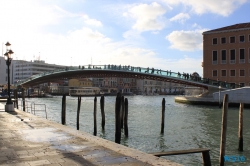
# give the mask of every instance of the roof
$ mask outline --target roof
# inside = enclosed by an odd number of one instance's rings
[[[209,31],[203,32],[203,34],[215,33],[220,32],[225,32],[239,30],[245,30],[250,29],[250,22],[246,23],[244,23],[236,24],[220,28],[211,30]]]

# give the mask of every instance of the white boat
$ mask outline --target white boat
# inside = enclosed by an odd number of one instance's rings
[[[96,87],[80,87],[82,88],[69,89],[69,95],[72,96],[99,96],[104,94],[105,93],[101,92],[100,88]]]

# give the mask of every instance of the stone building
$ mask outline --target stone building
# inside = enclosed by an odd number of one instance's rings
[[[208,78],[213,80],[217,80],[221,82],[227,82],[232,83],[231,86],[235,86],[233,85],[236,84],[243,86],[250,86],[250,23],[241,23],[207,31],[203,33],[203,60],[202,64],[203,70],[203,74],[204,78]]]

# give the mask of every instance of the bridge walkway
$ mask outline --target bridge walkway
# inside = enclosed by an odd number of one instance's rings
[[[217,87],[221,86],[221,88],[230,89],[238,88],[239,86],[238,84],[232,83],[222,82],[217,80],[213,80],[205,78],[200,77],[197,72],[191,73],[187,73],[173,72],[170,70],[164,70],[152,68],[135,67],[131,66],[111,65],[84,65],[86,66],[72,67],[67,67],[64,69],[46,72],[31,76],[31,77],[26,79],[26,80],[19,81],[17,85],[22,85],[27,84],[32,81],[43,77],[50,76],[51,74],[52,78],[55,78],[58,74],[62,77],[64,77],[68,75],[72,76],[75,73],[76,76],[80,76],[80,73],[85,74],[88,72],[92,72],[96,71],[94,75],[91,76],[95,76],[93,77],[100,76],[97,72],[106,72],[108,73],[113,72],[117,74],[120,73],[124,73],[133,75],[133,77],[140,76],[146,76],[144,77],[137,77],[141,79],[148,78],[146,77],[147,75],[149,79],[156,79],[156,78],[161,81],[162,80],[171,80],[176,83],[187,84],[188,84],[201,87]]]
[[[84,132],[75,130],[71,128],[33,115],[16,109],[15,112],[11,113],[4,112],[4,103],[0,103],[0,165],[7,166],[35,166],[39,165],[62,166],[85,165],[83,166],[103,165],[114,166],[118,165],[123,166],[149,166],[153,165],[162,166],[178,166],[181,165],[165,159],[156,157],[150,154],[147,154],[112,142],[101,138],[96,137]]]

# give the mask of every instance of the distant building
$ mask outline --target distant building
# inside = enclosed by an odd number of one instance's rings
[[[3,85],[8,83],[8,79],[7,68],[6,62],[4,56],[0,56],[0,85]],[[10,75],[12,71],[11,68],[12,64],[10,67]],[[12,81],[11,79],[10,77],[10,81]]]
[[[202,65],[203,69],[203,77],[215,80],[218,80],[218,82],[228,82],[232,83],[231,86],[234,86],[234,84],[239,84],[243,86],[250,86],[250,23],[242,23],[211,30],[203,33],[203,61]]]
[[[16,83],[19,81],[30,77],[30,76],[45,72],[51,71],[59,69],[65,69],[66,66],[51,64],[45,63],[45,61],[41,60],[30,61],[18,60],[13,60],[12,63],[12,79],[11,84]]]
[[[68,82],[68,86],[71,87],[92,87],[93,85],[92,81],[90,79],[86,78],[80,78],[76,79],[70,79]]]

